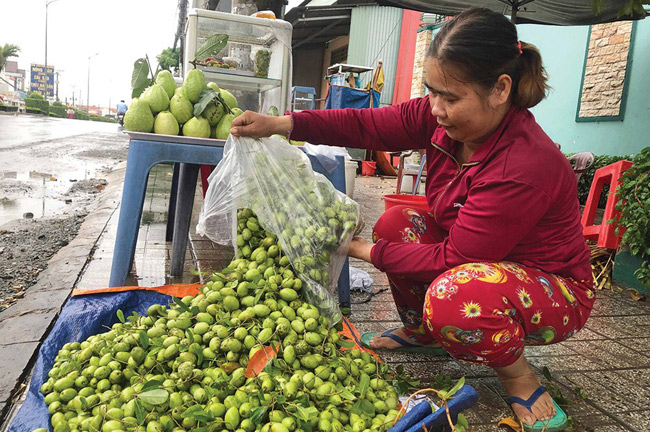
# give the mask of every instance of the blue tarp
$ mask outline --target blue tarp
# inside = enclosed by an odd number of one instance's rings
[[[50,414],[44,401],[44,397],[40,392],[40,387],[48,378],[47,373],[53,365],[58,352],[65,343],[84,340],[93,335],[105,332],[117,321],[116,312],[120,308],[126,317],[134,311],[142,315],[146,313],[147,308],[154,304],[167,304],[173,299],[169,296],[152,291],[135,290],[126,292],[114,293],[95,294],[73,297],[62,308],[60,315],[51,331],[41,346],[25,402],[10,425],[8,432],[31,432],[38,428],[48,428],[51,432],[52,428],[49,422]]]
[[[362,108],[378,108],[380,103],[380,93],[373,90],[354,89],[349,87],[334,85],[330,85],[325,108],[328,109],[353,108],[359,109]]]

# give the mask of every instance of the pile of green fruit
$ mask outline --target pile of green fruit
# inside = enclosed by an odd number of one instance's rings
[[[108,332],[89,337],[86,341],[68,343],[60,350],[47,380],[41,388],[50,412],[53,431],[165,431],[310,432],[388,430],[397,416],[398,395],[388,381],[391,377],[387,366],[379,363],[369,354],[353,348],[353,343],[341,339],[336,329],[315,307],[304,301],[302,280],[298,278],[274,235],[264,230],[251,210],[242,208],[238,214],[238,233],[249,246],[257,245],[250,253],[235,259],[222,272],[214,273],[199,295],[176,299],[170,306],[156,305],[149,307],[146,316],[133,315],[127,319],[118,310],[119,321]]]
[[[188,73],[181,87],[177,87],[173,77],[169,71],[164,70],[157,74],[155,82],[138,98],[133,98],[125,115],[124,124],[126,130],[138,132],[153,132],[157,134],[174,135],[180,135],[193,137],[227,139],[232,121],[243,112],[237,106],[237,100],[229,91],[219,88],[215,82],[206,83],[205,77],[202,71],[198,69],[192,69]],[[203,103],[206,97],[210,99],[210,103]]]

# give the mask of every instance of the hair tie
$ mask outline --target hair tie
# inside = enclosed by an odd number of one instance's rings
[[[520,55],[523,54],[522,48],[521,41],[518,40],[517,42],[517,46],[519,50],[519,53]]]

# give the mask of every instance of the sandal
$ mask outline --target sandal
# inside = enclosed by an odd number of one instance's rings
[[[568,418],[564,411],[559,407],[557,403],[553,400],[556,410],[555,416],[551,419],[547,421],[538,421],[531,425],[523,425],[525,431],[532,432],[555,432],[564,430],[568,424]],[[544,392],[548,391],[544,386],[540,385],[530,397],[525,400],[518,397],[509,397],[506,399],[509,404],[517,403],[532,412],[532,406]]]
[[[387,337],[395,341],[401,345],[400,347],[392,349],[386,348],[374,348],[370,346],[370,341],[380,332],[367,332],[362,334],[360,338],[361,345],[367,348],[375,351],[379,350],[395,352],[403,352],[429,354],[440,356],[444,356],[449,354],[441,347],[436,347],[424,346],[410,342],[392,333],[399,328],[393,328],[385,331],[380,335],[383,337]],[[411,338],[408,339],[414,342],[416,341]]]

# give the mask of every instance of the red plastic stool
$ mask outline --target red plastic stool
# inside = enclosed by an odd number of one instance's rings
[[[616,249],[625,230],[624,226],[619,228],[618,236],[615,235],[616,223],[608,224],[606,222],[611,219],[618,219],[620,213],[614,208],[619,198],[615,193],[618,185],[622,182],[620,178],[623,171],[631,167],[633,163],[630,161],[622,160],[596,170],[582,215],[581,222],[583,230],[583,237],[587,240],[597,241],[597,246],[612,249]],[[602,223],[598,225],[594,225],[595,216],[603,186],[609,183],[610,187],[609,192],[603,216]]]

